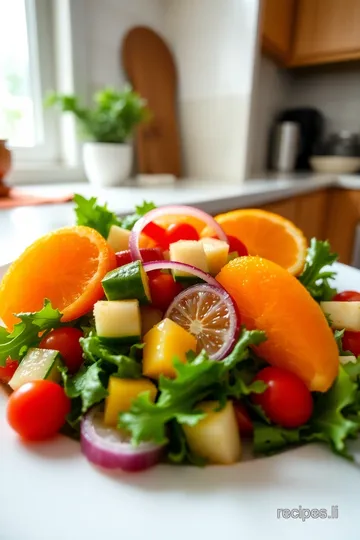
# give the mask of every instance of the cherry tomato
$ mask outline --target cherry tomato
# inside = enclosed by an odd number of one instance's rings
[[[66,416],[70,410],[70,401],[61,386],[53,382],[45,380],[37,380],[24,384],[10,395],[7,406],[7,420],[11,427],[23,438],[29,440],[44,440],[53,436],[58,432],[65,422]]]
[[[241,403],[236,401],[237,402],[233,402],[233,406],[239,430],[241,435],[245,437],[251,435],[253,432],[253,424],[245,406]]]
[[[167,230],[153,222],[151,222],[145,226],[142,232],[156,242],[157,245],[164,250],[167,250],[169,246],[169,243],[167,239]]]
[[[81,330],[71,327],[63,327],[51,331],[40,343],[39,347],[45,349],[50,349],[59,351],[64,362],[70,373],[74,373],[78,371],[83,362],[82,349],[79,341],[83,334]]]
[[[192,225],[185,223],[178,223],[172,224],[167,228],[167,236],[169,245],[178,241],[183,240],[192,240],[196,241],[199,240],[199,235],[196,229]]]
[[[150,276],[149,281],[152,303],[153,307],[158,309],[164,311],[168,308],[173,299],[183,290],[182,286],[178,283],[174,281],[173,277],[169,274],[161,274],[157,276]]]
[[[346,331],[345,330],[342,341],[343,350],[346,351],[350,351],[353,355],[357,357],[360,356],[360,332]]]
[[[336,294],[334,298],[333,297],[333,301],[344,302],[360,301],[360,292],[352,291],[343,291],[343,292]]]
[[[235,237],[230,235],[227,235],[228,240],[229,244],[229,253],[237,252],[239,257],[242,256],[248,256],[249,254],[245,244]],[[210,237],[214,238],[218,238],[217,234]]]
[[[1,366],[0,369],[0,382],[7,383],[10,381],[16,370],[19,364],[19,362],[15,360],[13,360],[9,357],[10,358],[7,358],[5,366]]]
[[[254,380],[262,380],[268,385],[267,389],[261,394],[253,394],[252,399],[254,403],[261,406],[265,413],[271,421],[286,428],[295,428],[304,424],[308,421],[311,416],[313,409],[313,404],[312,395],[302,380],[298,378],[295,374],[283,369],[275,367],[266,367],[257,374]]]

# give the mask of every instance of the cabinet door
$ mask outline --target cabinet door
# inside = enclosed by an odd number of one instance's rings
[[[324,239],[326,235],[325,230],[325,226],[327,199],[327,191],[321,191],[314,193],[298,197],[296,198],[296,207],[295,224],[302,230],[309,241],[314,237],[320,239]]]
[[[288,199],[274,203],[271,203],[263,206],[262,208],[266,210],[280,215],[294,222],[296,218],[296,198],[292,198]]]
[[[298,0],[292,53],[289,65],[305,65],[345,60],[353,58],[360,57],[360,0]]]
[[[288,58],[290,53],[294,14],[295,0],[263,0],[261,33],[262,39],[262,47],[265,53],[281,62],[285,62]]]
[[[340,262],[347,264],[351,264],[355,237],[355,227],[360,221],[360,191],[352,191],[337,189],[331,191],[330,200],[327,211],[327,218],[326,235],[334,252],[338,253]]]

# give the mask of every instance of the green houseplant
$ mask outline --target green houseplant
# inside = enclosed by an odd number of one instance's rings
[[[63,112],[70,112],[76,117],[80,133],[85,140],[83,147],[83,158],[85,172],[91,183],[100,186],[116,186],[129,177],[131,170],[133,154],[131,139],[137,126],[149,119],[150,113],[145,101],[135,92],[129,86],[125,86],[121,91],[117,91],[112,88],[106,88],[94,94],[93,107],[82,107],[77,96],[53,93],[48,96],[46,102],[46,106],[56,106]]]

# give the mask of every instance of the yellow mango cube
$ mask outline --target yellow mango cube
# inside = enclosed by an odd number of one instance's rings
[[[106,399],[104,415],[104,423],[110,426],[116,426],[118,422],[118,416],[120,412],[128,411],[131,407],[132,401],[140,394],[147,391],[150,391],[150,396],[152,401],[155,401],[157,390],[156,386],[150,381],[146,379],[123,379],[113,376],[111,376],[109,380],[108,391],[109,393]]]
[[[229,245],[225,242],[218,239],[204,237],[198,241],[203,244],[204,249],[207,261],[209,272],[210,273],[215,275],[219,273],[223,266],[227,265],[229,250]]]
[[[157,325],[150,330],[144,337],[145,346],[143,350],[143,374],[148,377],[157,379],[162,375],[171,378],[175,377],[176,373],[173,364],[174,357],[177,357],[181,362],[186,363],[186,353],[191,350],[196,351],[197,342],[195,337],[176,323],[169,319],[164,319]]]

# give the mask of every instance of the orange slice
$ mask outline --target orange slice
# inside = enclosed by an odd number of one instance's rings
[[[234,300],[241,314],[242,320],[248,329],[265,330],[268,340],[258,347],[258,354],[272,365],[286,369],[296,374],[306,383],[310,390],[324,392],[331,386],[338,372],[339,363],[337,346],[330,328],[319,306],[297,279],[278,265],[263,258],[250,256],[238,258],[230,262],[222,269],[217,278]]]
[[[258,209],[240,209],[216,216],[216,220],[222,227],[226,234],[234,236],[243,242],[246,246],[250,255],[258,255],[274,262],[286,269],[293,275],[298,275],[302,270],[304,266],[307,248],[307,241],[302,231],[295,226],[292,222],[276,214]],[[205,236],[209,235],[210,230],[206,227],[200,236]]]
[[[59,309],[63,314],[62,321],[66,322],[78,318],[91,310],[95,302],[103,297],[103,291],[101,281],[107,272],[116,267],[116,257],[104,238],[96,230],[83,226],[76,226],[57,230],[40,238],[27,248],[24,252],[11,266],[5,275],[0,286],[0,317],[7,326],[11,328],[18,320],[13,313],[39,311],[43,305],[45,298],[49,299],[54,307]]]

